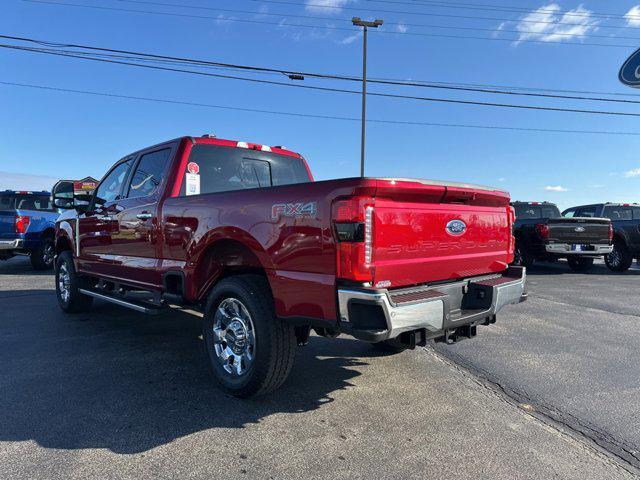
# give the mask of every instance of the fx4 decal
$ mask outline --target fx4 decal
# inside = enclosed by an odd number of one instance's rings
[[[317,202],[311,202],[305,203],[299,202],[297,203],[275,204],[272,207],[272,219],[276,220],[281,216],[298,218],[307,217],[315,217],[317,213]]]

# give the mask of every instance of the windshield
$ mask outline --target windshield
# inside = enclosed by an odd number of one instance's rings
[[[276,186],[310,182],[311,180],[304,161],[300,158],[293,157],[266,152],[232,147],[223,147],[212,145],[195,145],[192,150],[185,171],[185,177],[181,189],[181,195],[191,195]]]
[[[535,219],[558,218],[560,217],[560,213],[558,209],[555,205],[515,205],[516,218],[520,220]]]
[[[50,197],[47,195],[19,194],[8,194],[4,193],[0,195],[0,210],[14,210],[16,209],[21,210],[46,211],[53,212],[54,210],[51,204]]]

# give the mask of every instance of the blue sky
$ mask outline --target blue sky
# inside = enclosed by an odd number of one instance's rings
[[[289,0],[287,4],[247,0],[157,0],[164,2],[252,12],[256,14],[162,6],[115,0],[60,0],[56,2],[210,17],[157,15],[12,0],[3,0],[0,34],[214,60],[223,62],[352,75],[361,74],[361,38],[347,20],[356,14],[364,18],[380,17],[392,24],[382,28],[389,33],[373,32],[369,38],[369,76],[374,77],[606,92],[630,95],[637,92],[618,83],[617,69],[640,42],[640,28],[613,29],[609,26],[640,27],[639,0],[607,2],[484,0],[447,1],[457,8],[425,5],[426,0]],[[358,122],[303,118],[92,96],[0,85],[0,188],[43,188],[54,178],[100,177],[113,162],[134,149],[186,134],[214,133],[219,137],[287,146],[305,155],[317,179],[359,175],[360,126]],[[562,206],[597,201],[640,201],[640,136],[624,136],[526,132],[374,123],[367,126],[367,176],[419,177],[490,184],[509,190],[515,200],[553,200]],[[156,71],[0,49],[0,81],[277,111],[360,117],[360,98],[356,95],[320,92]],[[380,98],[369,98],[368,119],[531,128],[640,132],[640,118],[520,110]],[[638,112],[640,106],[370,85],[371,91],[516,104]],[[514,41],[449,38],[413,35],[418,32],[509,39]],[[357,85],[307,79],[304,84],[357,89]],[[459,30],[418,27],[413,24],[482,28],[496,31]],[[629,47],[570,45],[566,42],[616,44]],[[287,23],[316,24],[318,28],[286,27]],[[377,14],[363,9],[411,12]],[[474,4],[490,5],[493,10],[475,10]],[[237,19],[284,24],[238,23]],[[289,15],[315,16],[319,19],[293,18]],[[621,18],[603,18],[599,13],[614,14]],[[453,15],[477,18],[451,18],[436,15]],[[512,20],[480,20],[478,16]],[[621,96],[612,98],[636,100],[640,97]]]

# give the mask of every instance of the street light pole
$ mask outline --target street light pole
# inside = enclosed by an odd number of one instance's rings
[[[361,163],[360,176],[364,178],[365,152],[366,117],[366,86],[367,64],[367,37],[368,27],[377,28],[383,24],[383,20],[377,19],[374,21],[364,21],[357,17],[353,17],[352,22],[354,26],[359,26],[363,27],[363,63],[362,86],[362,106],[361,129]]]

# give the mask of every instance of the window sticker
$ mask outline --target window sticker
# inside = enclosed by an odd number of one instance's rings
[[[192,173],[186,173],[185,177],[186,181],[186,187],[185,191],[187,196],[194,195],[200,195],[200,175]]]
[[[199,166],[197,163],[193,162],[189,162],[187,166],[187,171],[191,174],[199,174]]]

